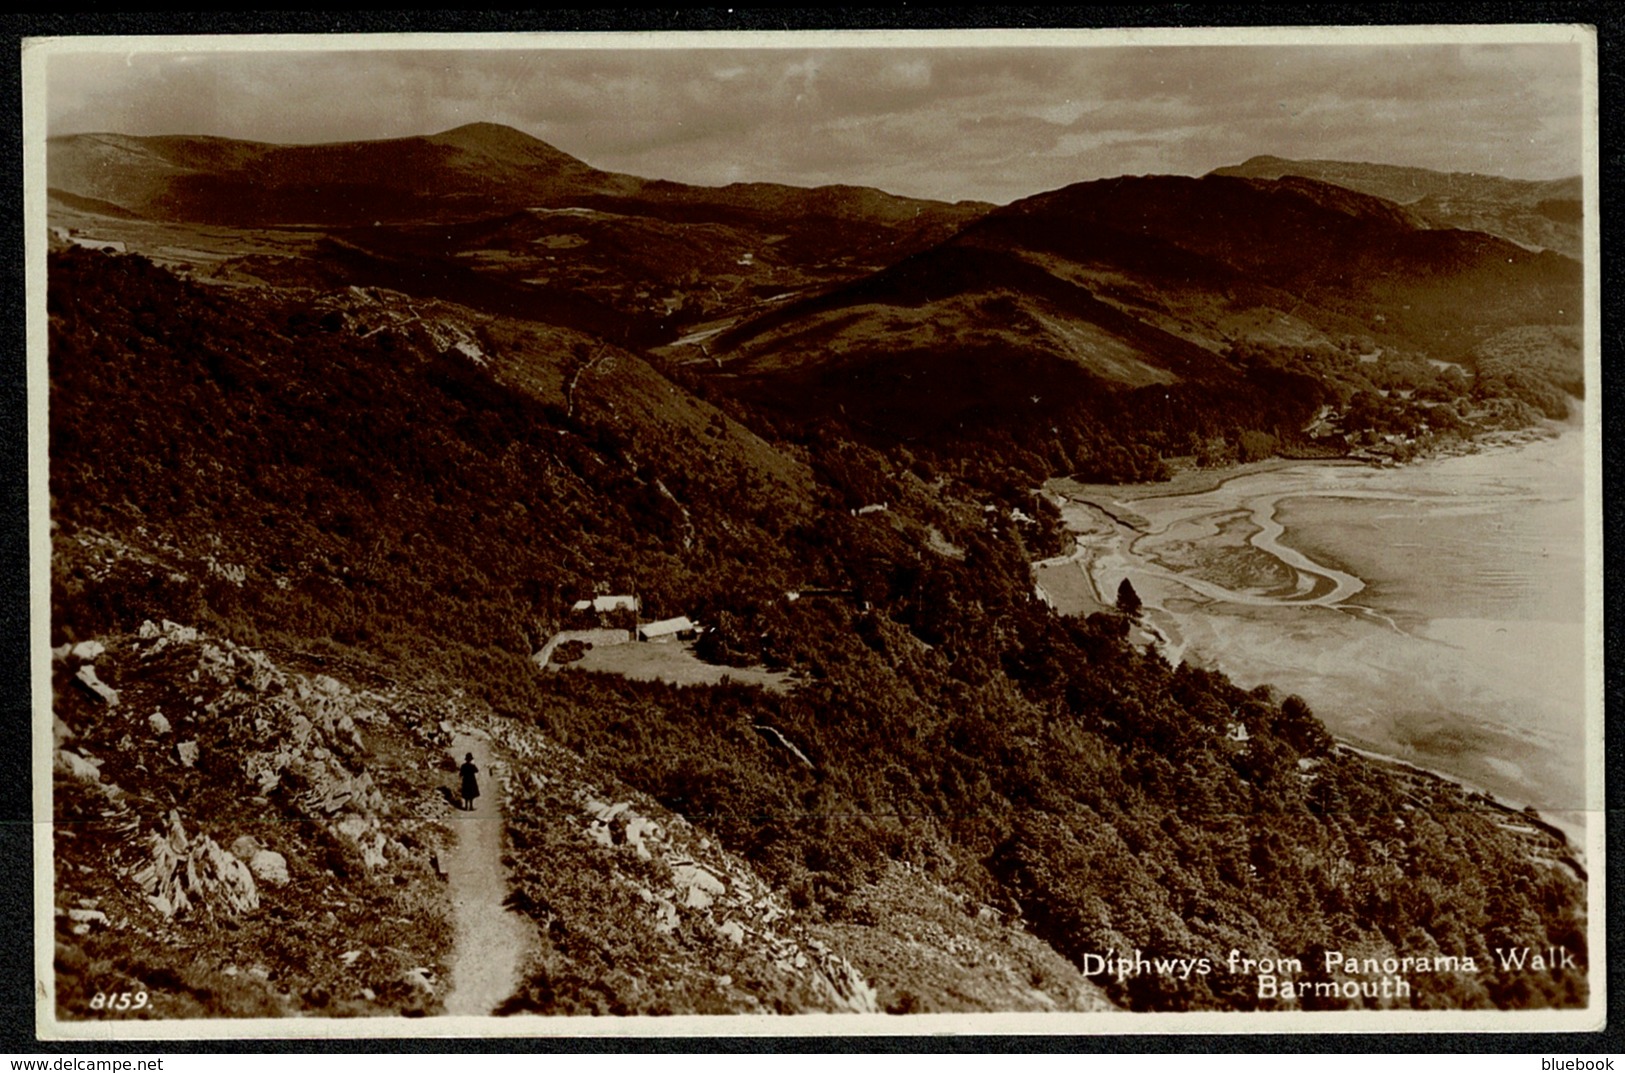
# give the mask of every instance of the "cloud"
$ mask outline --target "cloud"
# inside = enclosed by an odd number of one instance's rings
[[[410,136],[482,119],[517,126],[600,168],[689,182],[721,183],[745,178],[800,183],[849,182],[923,196],[1006,200],[1085,179],[1150,170],[1195,174],[1257,154],[1354,159],[1532,177],[1572,174],[1580,169],[1579,49],[1565,44],[1461,44],[1123,47],[922,47],[594,48],[265,52],[212,50],[205,38],[188,52],[162,52],[137,40],[134,52],[53,53],[46,68],[50,133],[108,129],[136,134],[201,133],[276,142],[335,141]]]

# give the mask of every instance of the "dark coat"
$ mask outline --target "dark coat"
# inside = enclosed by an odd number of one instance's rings
[[[477,798],[480,794],[477,778],[478,769],[476,765],[471,762],[465,762],[461,767],[461,792],[464,799],[471,800]]]

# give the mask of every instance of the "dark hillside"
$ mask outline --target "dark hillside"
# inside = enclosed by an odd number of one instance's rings
[[[833,419],[875,446],[900,443],[957,472],[1018,472],[1031,481],[1064,470],[1120,480],[1156,478],[1168,458],[1247,459],[1278,451],[1320,455],[1383,436],[1455,436],[1477,419],[1501,423],[1504,414],[1564,413],[1555,396],[1574,387],[1573,376],[1547,380],[1548,363],[1512,378],[1461,380],[1440,366],[1468,366],[1487,340],[1536,325],[1570,339],[1580,323],[1580,264],[1549,251],[1533,252],[1491,234],[1438,228],[1393,202],[1308,178],[1258,179],[1212,175],[1199,178],[1156,176],[1082,183],[1013,203],[968,224],[951,240],[866,277],[761,313],[716,336],[715,385],[804,425]],[[1307,434],[1322,406],[1340,423],[1336,435],[1311,444]]]
[[[662,425],[636,426],[593,401],[602,384],[645,377],[653,394],[660,377],[637,359],[568,334],[518,333],[516,349],[538,347],[540,354],[499,359],[494,371],[449,345],[443,351],[405,325],[384,329],[323,306],[286,307],[193,288],[139,259],[72,253],[52,262],[53,490],[59,524],[114,530],[137,524],[193,566],[225,556],[234,569],[208,582],[223,622],[271,624],[293,636],[349,642],[393,636],[404,645],[428,638],[523,657],[539,644],[564,595],[601,579],[638,584],[652,606],[681,611],[698,593],[728,584],[720,565],[769,555],[802,509],[786,501],[785,466],[765,470],[734,446],[750,442],[718,412],[694,403],[684,413],[686,445]],[[144,618],[163,617],[164,574],[153,575],[89,616],[97,628],[134,629]],[[69,579],[57,594],[71,604],[80,587]],[[58,623],[84,622],[81,614],[61,608]],[[680,497],[708,496],[706,510]],[[506,374],[530,390],[502,386]],[[110,423],[109,406],[128,416]]]
[[[941,952],[998,948],[1028,967],[1026,985],[1086,1000],[1037,939],[1087,972],[1091,953],[1208,959],[1209,972],[1092,976],[1116,1004],[1137,1009],[1257,1008],[1257,980],[1224,967],[1230,952],[1302,958],[1313,974],[1323,950],[1476,958],[1478,969],[1417,976],[1411,1007],[1571,1006],[1585,1001],[1583,975],[1503,973],[1491,946],[1584,946],[1583,894],[1555,840],[1503,831],[1503,814],[1443,781],[1408,778],[1337,747],[1304,703],[1167,661],[1130,643],[1125,616],[1059,619],[1033,595],[1029,561],[1056,551],[1055,513],[1001,467],[1028,458],[1013,440],[994,448],[996,483],[923,475],[921,459],[857,442],[832,423],[809,428],[799,446],[768,443],[631,354],[578,333],[361,288],[299,297],[207,291],[139,259],[71,250],[50,259],[54,645],[105,635],[118,643],[108,672],[138,675],[130,639],[167,618],[343,673],[433,684],[453,720],[475,708],[515,757],[514,905],[536,924],[541,950],[509,1009],[548,1012],[702,1012],[751,1008],[738,989],[703,997],[694,981],[726,975],[777,988],[779,1009],[858,1008],[872,989],[881,1008],[1012,1008],[1007,984],[972,1003],[949,981],[894,959],[898,873],[922,877],[911,888],[1006,938],[908,940]],[[709,624],[699,655],[789,670],[796,688],[682,687],[535,667],[528,658],[573,601],[601,582],[642,595],[647,616],[692,613]],[[600,854],[585,833],[608,804],[599,793],[663,820],[672,848],[711,860],[752,929],[772,925],[820,965],[826,983],[760,961],[699,898],[661,918],[675,864],[644,858],[605,826]],[[1122,397],[1185,433],[1196,398],[1150,387]],[[230,734],[200,718],[213,765],[189,779],[212,794],[237,766]],[[1303,375],[1249,356],[1238,391]],[[838,934],[875,981],[853,981],[816,935]],[[291,936],[322,935],[317,911],[281,902]],[[252,700],[232,663],[219,682],[249,727]],[[774,424],[735,399],[728,408],[764,432]],[[111,725],[93,734],[98,753],[121,749]],[[685,988],[656,993],[646,981],[680,977]],[[1507,340],[1486,362],[1540,341]]]

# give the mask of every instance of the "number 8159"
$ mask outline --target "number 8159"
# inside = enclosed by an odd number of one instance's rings
[[[97,992],[90,1003],[90,1010],[95,1011],[123,1011],[140,1010],[148,1005],[149,997],[146,991],[126,992],[109,993]]]

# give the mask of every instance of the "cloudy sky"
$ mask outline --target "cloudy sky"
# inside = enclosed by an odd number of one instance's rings
[[[385,138],[437,132],[470,121],[494,121],[522,129],[599,168],[706,185],[741,180],[864,184],[915,196],[1003,201],[1078,181],[1123,174],[1200,173],[1256,155],[1371,161],[1538,179],[1581,171],[1583,49],[1546,29],[1541,40],[1456,43],[1409,30],[1410,43],[1370,44],[1335,38],[1295,44],[1235,45],[1197,37],[941,36],[930,38],[703,38],[577,39],[569,49],[549,37],[397,41],[363,52],[341,37],[249,49],[231,39],[61,41],[43,55],[44,114],[48,133],[210,134],[286,144]]]

